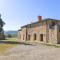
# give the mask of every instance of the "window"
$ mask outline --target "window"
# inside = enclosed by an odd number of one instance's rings
[[[51,26],[55,26],[55,22],[51,22]]]
[[[36,34],[34,34],[34,40],[38,39],[37,38]]]
[[[58,25],[59,33],[60,31],[60,25]]]
[[[51,24],[49,26],[50,29],[54,29],[55,27],[55,22],[51,22]]]
[[[28,40],[30,40],[30,35],[28,35]]]
[[[40,41],[43,41],[43,34],[40,34]]]

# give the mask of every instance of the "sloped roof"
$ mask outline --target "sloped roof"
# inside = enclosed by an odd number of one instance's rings
[[[32,24],[28,24],[21,27],[22,28],[27,27],[29,25],[35,24],[39,23],[49,21],[49,20],[60,21],[60,20],[48,18],[44,19],[40,22],[39,21],[31,23]]]

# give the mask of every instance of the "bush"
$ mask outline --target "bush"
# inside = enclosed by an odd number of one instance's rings
[[[12,38],[12,35],[10,34],[7,35],[8,38]]]

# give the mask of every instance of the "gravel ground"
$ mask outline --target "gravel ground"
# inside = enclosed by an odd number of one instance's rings
[[[11,49],[6,52],[5,56],[0,56],[0,60],[60,60],[60,48],[55,48],[50,46],[40,45],[35,46],[31,45],[21,45],[17,46]]]

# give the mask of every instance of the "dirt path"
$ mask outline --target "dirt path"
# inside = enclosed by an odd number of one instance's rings
[[[20,45],[7,51],[4,57],[2,56],[1,55],[0,60],[60,60],[60,48],[56,48],[48,46],[42,45],[33,46],[31,45]]]

